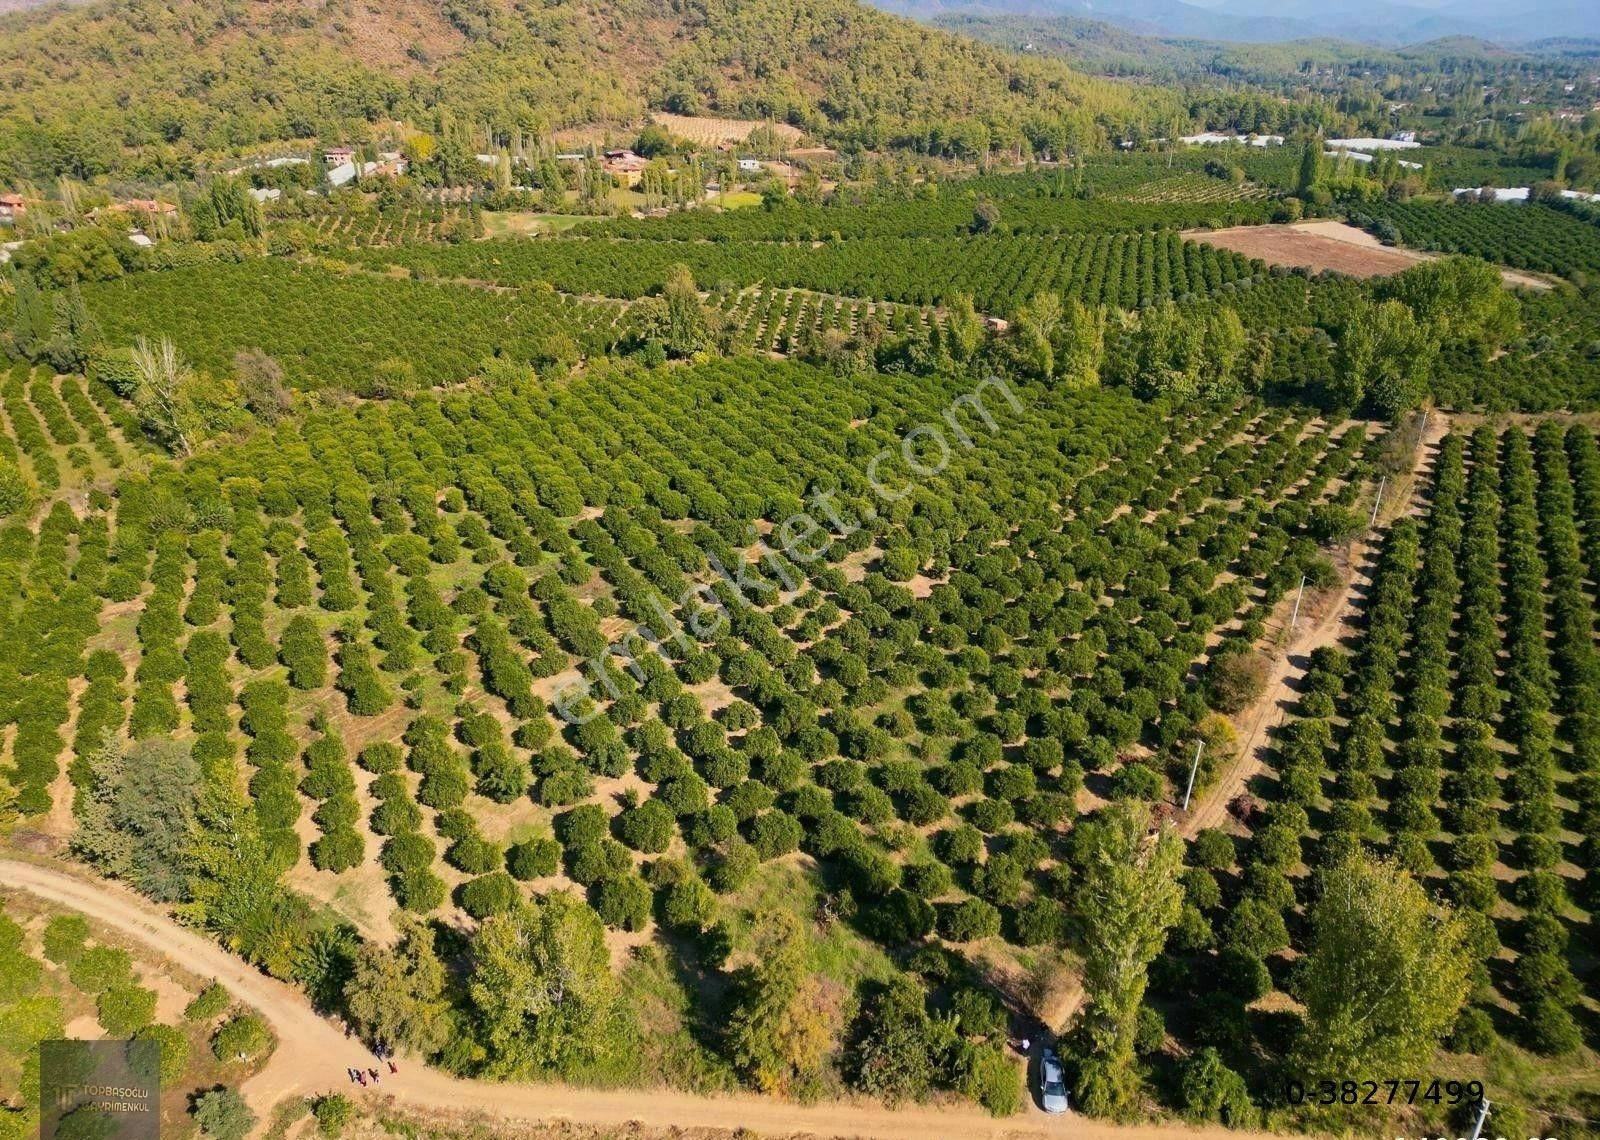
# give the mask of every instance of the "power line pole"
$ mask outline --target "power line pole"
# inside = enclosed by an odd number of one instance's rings
[[[1369,521],[1369,530],[1375,525],[1377,516],[1381,505],[1383,492],[1386,486],[1387,476],[1385,475],[1380,479],[1380,483],[1376,493],[1374,504]]]
[[[1199,763],[1205,744],[1205,740],[1200,740],[1197,744],[1197,748],[1188,779],[1182,810],[1187,812],[1190,801]]]
[[[1307,576],[1303,574],[1301,578],[1290,626],[1290,631],[1292,634],[1297,625],[1298,616],[1303,598],[1304,588],[1307,580]]]
[[[1482,1128],[1489,1114],[1490,1100],[1486,1097],[1480,1101],[1478,1116],[1472,1130],[1472,1140],[1480,1140]]]

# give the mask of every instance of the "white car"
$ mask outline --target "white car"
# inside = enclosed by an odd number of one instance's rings
[[[1069,1095],[1064,1083],[1063,1068],[1060,1059],[1053,1050],[1046,1048],[1042,1054],[1039,1071],[1040,1077],[1041,1107],[1046,1113],[1057,1114],[1069,1111]]]

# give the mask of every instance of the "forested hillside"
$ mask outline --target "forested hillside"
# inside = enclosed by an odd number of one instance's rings
[[[204,154],[290,138],[360,139],[374,123],[408,120],[445,136],[461,132],[486,147],[517,134],[539,138],[563,126],[636,121],[649,106],[693,113],[735,115],[789,122],[828,142],[981,154],[994,142],[1042,148],[1093,135],[1096,122],[1121,122],[1168,98],[1083,77],[1059,61],[1029,60],[840,0],[801,5],[789,0],[588,0],[580,4],[513,3],[509,0],[401,0],[397,3],[188,0],[106,0],[79,8],[58,8],[6,17],[0,29],[0,177],[118,174],[185,178]]]

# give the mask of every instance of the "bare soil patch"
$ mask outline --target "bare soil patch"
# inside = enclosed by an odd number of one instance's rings
[[[1190,230],[1181,235],[1187,240],[1209,244],[1273,264],[1319,271],[1331,270],[1361,278],[1392,275],[1438,255],[1384,245],[1365,231],[1338,221],[1321,220],[1284,225],[1248,225],[1219,230]],[[1531,274],[1501,269],[1502,280],[1509,287],[1548,289],[1551,283]]]

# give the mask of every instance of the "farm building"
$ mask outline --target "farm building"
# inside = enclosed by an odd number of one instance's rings
[[[353,162],[354,152],[353,148],[346,146],[339,146],[327,149],[323,155],[325,164],[331,167],[336,167]]]
[[[738,169],[742,172],[747,173],[754,173],[759,172],[762,168],[762,164],[759,159],[744,157],[737,160]]]
[[[605,152],[603,166],[608,173],[630,178],[641,173],[647,164],[647,160],[630,150],[615,150]]]
[[[1414,132],[1398,132],[1402,134],[1410,133],[1414,136],[1410,139],[1392,138],[1379,139],[1371,137],[1326,139],[1326,146],[1331,149],[1359,150],[1363,151],[1405,149],[1415,148],[1422,145],[1415,141]]]
[[[19,194],[13,193],[0,194],[0,221],[12,222],[25,213],[27,208],[25,199]]]

